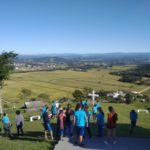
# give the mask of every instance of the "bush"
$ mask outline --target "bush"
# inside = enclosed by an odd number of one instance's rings
[[[38,98],[40,98],[44,100],[49,100],[50,96],[49,95],[45,93],[40,93],[42,94],[38,95]]]
[[[75,101],[79,101],[83,99],[84,95],[82,92],[83,91],[78,90],[75,90],[72,94],[75,99]]]

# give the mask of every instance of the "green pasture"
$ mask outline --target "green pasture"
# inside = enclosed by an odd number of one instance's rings
[[[10,79],[11,80],[5,81],[3,92],[3,98],[14,103],[14,104],[18,105],[23,103],[24,102],[20,99],[19,94],[20,93],[22,88],[30,89],[32,92],[32,96],[30,97],[35,97],[41,93],[45,93],[50,95],[50,99],[64,97],[72,97],[72,92],[76,89],[80,89],[81,91],[84,87],[88,87],[91,88],[95,90],[108,90],[106,91],[119,90],[140,91],[146,88],[147,86],[142,85],[138,85],[127,83],[125,83],[118,81],[119,77],[118,76],[110,75],[109,72],[113,71],[124,70],[129,68],[129,66],[119,67],[115,66],[117,67],[109,68],[111,69],[90,70],[86,72],[72,71],[49,71],[37,72],[17,73],[11,74]]]

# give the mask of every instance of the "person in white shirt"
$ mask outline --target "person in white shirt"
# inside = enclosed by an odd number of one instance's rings
[[[16,112],[15,123],[16,121],[17,133],[18,137],[20,135],[20,131],[21,131],[21,135],[25,134],[24,133],[23,129],[24,119],[24,118],[22,114],[21,115],[19,110],[17,110]]]

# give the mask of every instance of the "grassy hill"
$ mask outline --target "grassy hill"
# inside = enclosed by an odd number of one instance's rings
[[[125,70],[129,68],[129,66],[126,66],[118,67],[117,66],[109,69],[105,69],[95,70],[97,69],[90,70],[86,72],[74,71],[49,71],[37,72],[17,73],[11,74],[10,79],[11,80],[5,81],[5,84],[3,92],[3,98],[9,101],[13,102],[17,105],[23,104],[23,100],[20,99],[19,94],[20,93],[22,88],[26,88],[31,90],[32,92],[32,96],[30,97],[35,97],[41,93],[45,93],[49,94],[51,99],[55,98],[66,97],[72,97],[72,92],[76,89],[81,89],[81,90],[85,87],[89,87],[96,90],[105,90],[109,91],[114,90],[125,90],[136,91],[140,91],[146,88],[148,86],[144,85],[137,85],[129,83],[125,83],[118,81],[119,77],[117,76],[111,75],[108,73],[112,71]],[[149,94],[146,90],[145,93]]]

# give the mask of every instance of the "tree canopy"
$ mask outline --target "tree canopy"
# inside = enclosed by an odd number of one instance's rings
[[[1,54],[0,55],[0,87],[2,87],[3,83],[3,81],[8,79],[9,77],[10,72],[13,71],[14,67],[14,60],[17,56],[17,54],[11,51],[12,52],[4,52]]]

